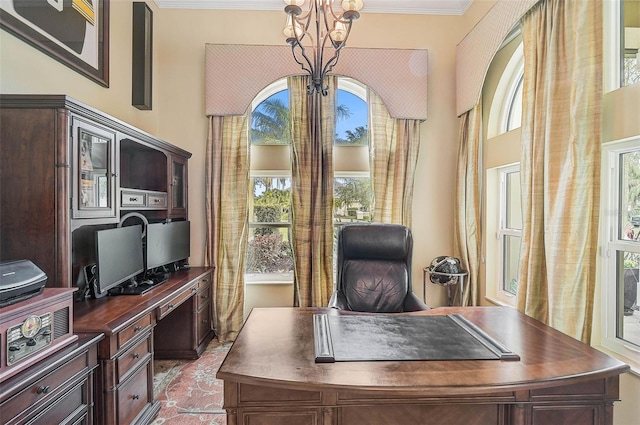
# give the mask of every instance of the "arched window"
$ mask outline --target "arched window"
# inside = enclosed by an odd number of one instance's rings
[[[522,42],[521,41],[509,59],[502,72],[491,103],[488,121],[487,136],[489,138],[505,133],[521,126],[522,102],[522,97],[524,70],[524,59]]]
[[[286,78],[273,83],[256,96],[252,105],[250,136],[251,142],[250,187],[254,190],[249,202],[249,235],[245,261],[245,281],[249,283],[256,282],[284,283],[293,281],[293,260],[290,234],[291,230],[291,172],[290,153],[291,139],[289,105],[289,95]],[[336,225],[347,222],[369,220],[372,194],[369,170],[368,137],[368,107],[366,99],[366,87],[352,79],[339,77],[336,106],[336,132],[334,142],[334,217]]]
[[[523,45],[517,27],[507,38],[491,64],[492,75],[485,83],[489,82],[486,95],[490,103],[486,139],[486,151],[492,155],[489,162],[495,165],[488,169],[486,175],[486,195],[487,233],[496,237],[486,237],[487,260],[486,267],[486,285],[487,297],[498,303],[514,306],[518,287],[518,276],[522,231],[521,195],[520,186],[520,167],[518,162],[520,138],[517,132],[509,135],[505,134],[521,127],[524,69]],[[493,93],[489,92],[491,87],[495,87]]]

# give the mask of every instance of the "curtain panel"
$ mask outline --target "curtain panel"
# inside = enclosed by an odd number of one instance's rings
[[[588,344],[591,335],[597,247],[600,163],[602,86],[602,3],[590,0],[561,1],[549,0],[536,5],[523,19],[522,32],[524,47],[524,72],[521,171],[523,214],[522,254],[518,280],[518,309]]]
[[[420,145],[420,120],[408,119],[396,119],[391,117],[382,100],[374,91],[368,89],[368,99],[370,119],[370,161],[371,177],[374,196],[372,220],[376,222],[402,224],[411,228],[412,220],[412,208],[414,179]]]
[[[247,238],[248,198],[250,194],[249,181],[249,139],[247,114],[241,116],[209,117],[209,134],[207,142],[205,172],[205,194],[207,236],[205,248],[205,263],[207,267],[215,266],[214,279],[214,300],[216,312],[215,322],[219,341],[233,341],[242,326],[243,320],[244,290],[244,261]]]
[[[332,152],[335,129],[336,87],[336,76],[327,76],[328,96],[323,96],[317,93],[307,95],[307,86],[310,80],[309,76],[293,76],[288,78],[292,134],[291,162],[292,166],[292,242],[294,257],[294,306],[308,307],[317,306],[326,307],[333,290],[333,163]]]
[[[465,280],[463,300],[453,300],[454,304],[478,306],[480,301],[479,287],[480,271],[480,257],[482,236],[480,196],[482,192],[480,185],[481,177],[480,148],[482,141],[482,114],[481,101],[474,108],[462,115],[460,119],[460,126],[458,160],[456,179],[456,201],[454,207],[454,255],[461,260],[463,268],[469,272]],[[460,297],[459,292],[455,290],[455,297]]]

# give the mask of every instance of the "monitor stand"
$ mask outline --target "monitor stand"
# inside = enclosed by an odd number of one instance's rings
[[[82,272],[79,273],[77,285],[79,289],[76,299],[78,301],[84,300],[88,298],[92,298],[96,299],[106,297],[107,292],[100,293],[97,285],[95,273],[96,268],[96,264],[92,263],[83,267]]]

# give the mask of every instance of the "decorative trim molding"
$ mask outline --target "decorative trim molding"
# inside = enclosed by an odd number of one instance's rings
[[[366,0],[362,13],[414,14],[449,15],[463,15],[474,0],[396,0],[392,1],[386,0]],[[245,0],[241,1],[235,0],[154,0],[159,8],[192,9],[240,10],[284,10],[284,3],[280,0]]]

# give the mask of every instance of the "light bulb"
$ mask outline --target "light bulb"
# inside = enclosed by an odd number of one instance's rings
[[[302,6],[302,4],[306,1],[304,0],[284,0],[284,3],[288,5],[291,5]]]
[[[296,27],[297,35],[301,36],[303,32],[303,29],[300,24],[296,22],[294,25],[293,20],[291,16],[287,16],[287,18],[285,26],[283,30],[283,34],[284,34],[286,38],[295,38],[296,36],[296,32],[294,32],[294,28],[293,25],[297,26]]]
[[[362,0],[343,0],[341,4],[343,10],[348,11],[358,11],[362,9],[364,5]]]
[[[334,42],[338,42],[339,43],[344,41],[346,37],[347,33],[347,31],[345,25],[341,22],[336,21],[335,24],[334,28],[331,32],[331,37]]]

